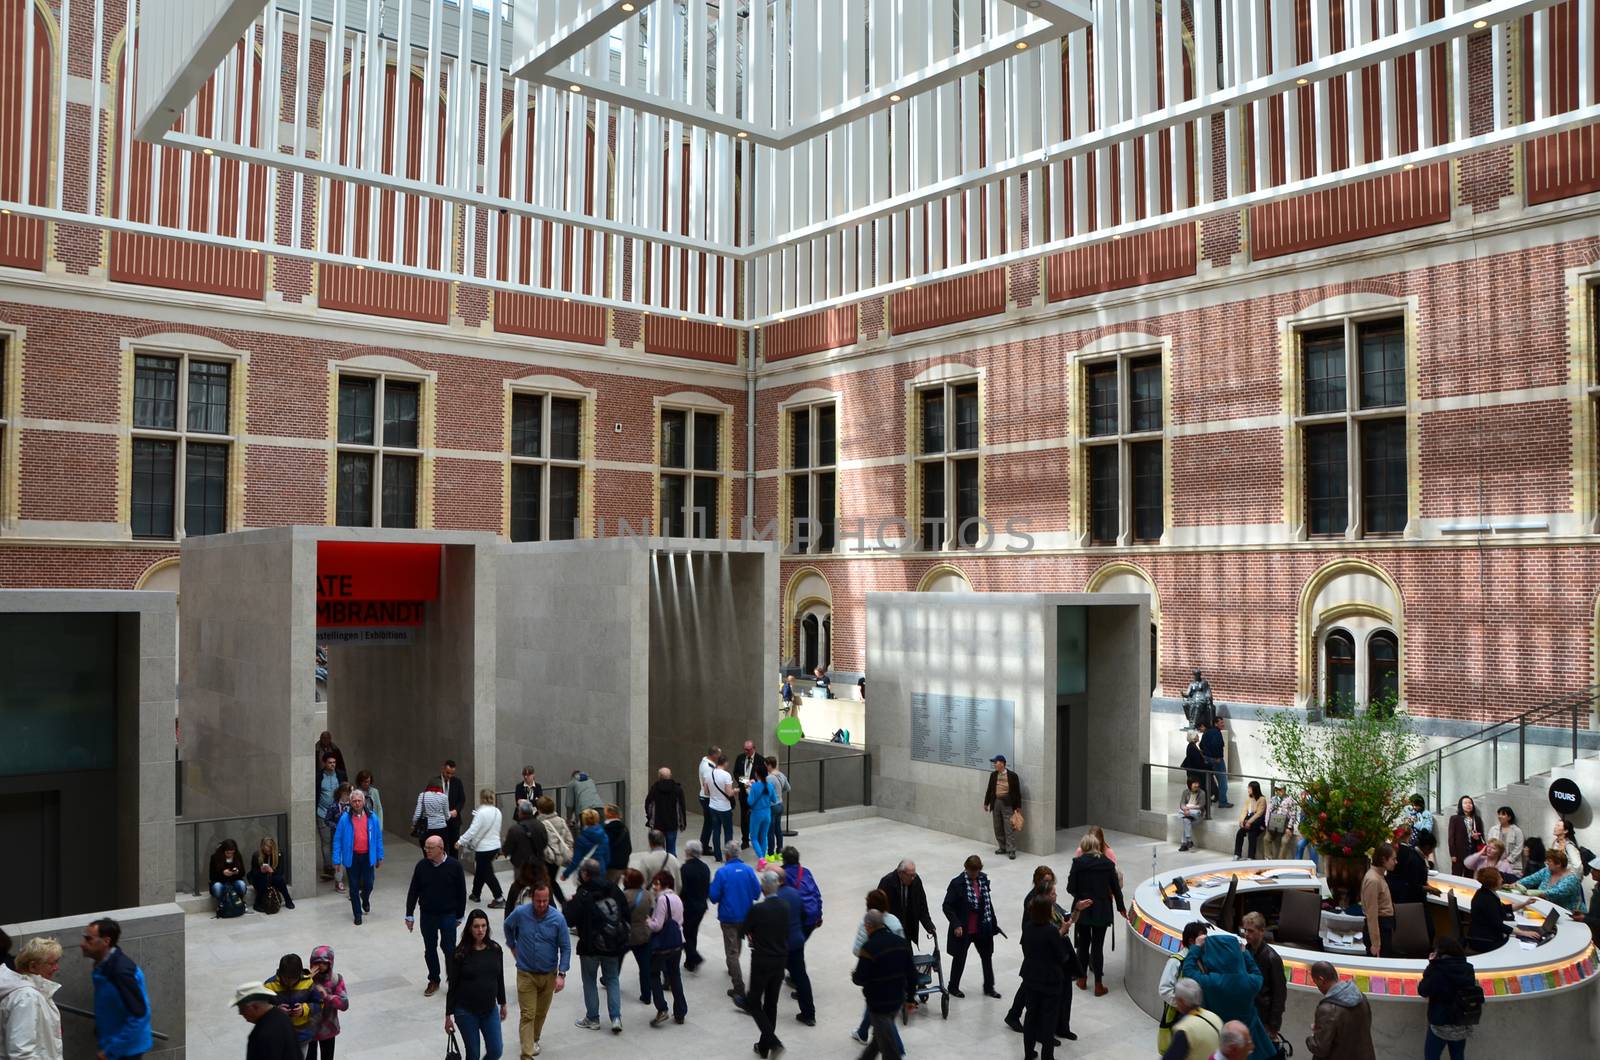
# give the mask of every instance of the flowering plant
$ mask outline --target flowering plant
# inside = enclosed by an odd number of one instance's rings
[[[1409,764],[1422,745],[1407,715],[1397,711],[1387,716],[1370,711],[1354,717],[1332,719],[1324,726],[1310,727],[1295,713],[1284,711],[1261,717],[1268,759],[1297,795],[1301,812],[1300,831],[1323,856],[1367,856],[1374,847],[1393,838],[1393,824],[1420,778],[1423,769]]]

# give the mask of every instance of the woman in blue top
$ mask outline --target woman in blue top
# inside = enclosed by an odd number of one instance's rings
[[[773,801],[773,788],[768,779],[767,767],[764,760],[757,756],[748,792],[749,812],[749,833],[752,845],[758,856],[764,856],[769,852]]]
[[[1570,868],[1568,856],[1564,851],[1552,849],[1545,854],[1545,867],[1534,873],[1523,877],[1508,889],[1520,893],[1535,895],[1561,907],[1571,913],[1586,914],[1586,906],[1583,895],[1581,876]]]
[[[592,808],[582,810],[580,817],[581,830],[573,841],[573,855],[568,866],[560,873],[563,880],[574,873],[584,860],[592,857],[602,868],[610,863],[610,843],[600,820],[600,813]]]

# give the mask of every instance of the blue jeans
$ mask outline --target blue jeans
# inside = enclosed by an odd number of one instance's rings
[[[686,1016],[688,1009],[683,987],[681,972],[682,948],[651,952],[652,984],[652,996],[656,1010],[663,1014],[668,1011],[667,992],[671,992],[673,1003],[673,1014],[680,1021]]]
[[[220,882],[210,884],[210,892],[220,907],[223,897],[225,886],[231,885],[242,897],[246,892],[246,883],[242,880],[234,880],[227,884]]]
[[[498,1060],[502,1055],[503,1043],[501,1022],[498,1007],[491,1007],[486,1013],[473,1013],[458,1007],[453,1016],[461,1037],[466,1060],[480,1060],[480,1047],[479,1038],[481,1034],[483,1050],[481,1060]]]
[[[579,955],[579,959],[586,1018],[591,1021],[598,1021],[599,1005],[597,973],[603,982],[607,999],[608,1015],[612,1021],[620,1020],[621,1006],[620,970],[622,961],[620,956]]]
[[[422,910],[420,917],[420,928],[422,932],[429,983],[436,984],[440,983],[440,970],[438,950],[441,946],[447,955],[456,949],[456,932],[458,919],[452,915],[432,914]]]
[[[1217,790],[1217,800],[1220,805],[1228,802],[1228,783],[1225,761],[1220,759],[1207,759],[1207,765],[1212,771],[1212,780]]]
[[[750,843],[752,849],[758,857],[763,857],[768,853],[771,828],[771,814],[769,809],[764,807],[751,813],[749,825]]]
[[[347,887],[355,922],[361,923],[363,915],[363,902],[370,904],[370,896],[374,885],[375,875],[368,853],[351,851],[351,863],[346,869]]]
[[[869,1037],[871,1025],[870,1020],[870,1011],[864,1007],[862,1017],[857,1032],[859,1038],[865,1039]],[[892,1020],[890,1025],[893,1029],[896,1046],[903,1056],[905,1051],[898,1032],[898,1020]],[[1071,988],[1070,982],[1067,988]]]
[[[669,832],[664,832],[665,849],[671,855],[676,856],[677,852],[677,831],[671,831]]]
[[[1447,1047],[1452,1060],[1463,1060],[1465,1053],[1465,1040],[1448,1041],[1437,1037],[1430,1026],[1425,1036],[1425,1047],[1424,1052],[1425,1060],[1440,1060]]]
[[[1298,841],[1295,857],[1297,860],[1309,857],[1316,865],[1320,866],[1320,859],[1314,846],[1302,836]]]
[[[720,861],[723,841],[731,842],[733,838],[732,808],[721,810],[708,808],[711,823],[710,834],[710,845],[708,849],[712,852],[714,859]]]
[[[781,852],[783,845],[782,810],[782,803],[774,805],[772,809],[772,818],[768,851],[769,855]]]

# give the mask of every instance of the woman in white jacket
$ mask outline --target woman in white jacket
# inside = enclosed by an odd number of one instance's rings
[[[494,869],[494,861],[500,851],[502,814],[495,804],[495,793],[491,788],[480,790],[480,802],[474,812],[470,826],[461,836],[457,844],[457,854],[463,858],[470,852],[475,856],[475,868],[470,898],[473,903],[479,903],[485,883],[494,897],[487,908],[501,908],[502,890]]]
[[[10,1060],[61,1060],[64,1056],[61,1035],[59,1011],[52,998],[61,985],[53,981],[62,957],[62,946],[52,938],[36,937],[26,943],[15,960],[16,971],[0,966],[0,1054]]]

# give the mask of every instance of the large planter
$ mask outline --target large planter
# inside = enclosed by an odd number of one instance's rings
[[[1369,858],[1364,855],[1348,855],[1324,853],[1322,857],[1322,867],[1332,893],[1333,901],[1340,909],[1355,904],[1358,900],[1362,881],[1369,867]]]

